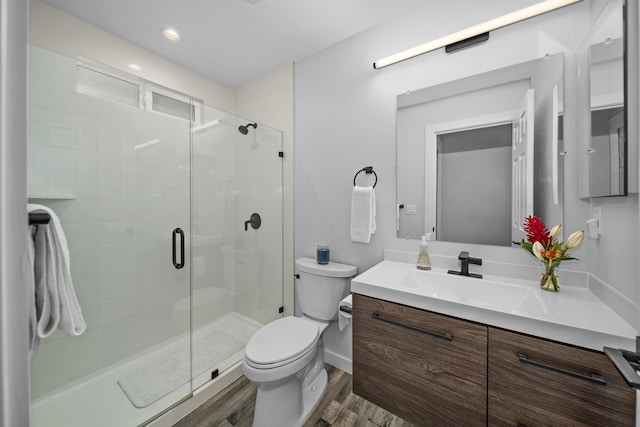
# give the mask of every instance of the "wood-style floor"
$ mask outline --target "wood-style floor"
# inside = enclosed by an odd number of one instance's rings
[[[328,388],[319,405],[304,427],[353,427],[412,427],[409,423],[357,396],[352,393],[352,377],[343,371],[327,365],[329,380]],[[220,393],[215,396],[177,423],[173,427],[206,427],[223,426],[250,427],[252,423],[255,403],[256,385],[248,381],[245,377],[241,377]]]

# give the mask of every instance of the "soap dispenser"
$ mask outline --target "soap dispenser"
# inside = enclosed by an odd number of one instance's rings
[[[422,240],[420,244],[420,251],[417,263],[417,268],[423,270],[431,270],[431,263],[428,252],[428,247],[427,236],[422,236]]]

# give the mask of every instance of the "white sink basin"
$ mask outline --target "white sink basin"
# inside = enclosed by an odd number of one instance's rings
[[[403,279],[399,281],[398,287],[407,291],[438,299],[513,313],[521,313],[540,314],[548,312],[534,290],[529,286],[517,285],[495,281],[485,278],[473,278],[449,274],[438,271],[423,271],[414,269],[408,272]]]

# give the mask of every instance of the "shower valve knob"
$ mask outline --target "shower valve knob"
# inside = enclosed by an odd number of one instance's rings
[[[244,228],[246,232],[248,229],[248,224],[249,226],[250,224],[253,229],[258,229],[261,225],[261,218],[259,214],[257,213],[253,213],[250,217],[250,219],[244,222]]]

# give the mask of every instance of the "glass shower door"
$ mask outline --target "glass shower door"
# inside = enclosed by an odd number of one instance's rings
[[[190,104],[167,103],[174,109],[163,108],[163,98],[147,83],[35,47],[30,47],[28,174],[30,203],[45,204],[58,215],[68,240],[73,284],[88,328],[81,336],[69,336],[59,331],[42,339],[31,360],[32,426],[134,426],[147,421],[191,394],[190,293]]]
[[[252,122],[202,104],[198,123],[192,129],[192,248],[193,386],[198,387],[242,360],[245,345],[253,334],[264,324],[281,316],[282,296],[282,159],[282,133],[259,124],[246,126]]]
[[[238,221],[235,225],[235,243],[237,260],[235,286],[241,291],[238,300],[237,310],[262,325],[270,322],[282,316],[279,310],[283,303],[282,176],[282,149],[283,137],[280,131],[259,124],[245,135],[235,131],[235,143],[236,209]],[[253,228],[252,223],[246,224],[253,214],[259,214],[261,221],[259,228]],[[255,275],[249,278],[243,276],[243,271],[254,271]],[[238,117],[239,125],[246,125],[249,121]],[[244,256],[242,251],[248,251],[252,254],[253,258]]]

